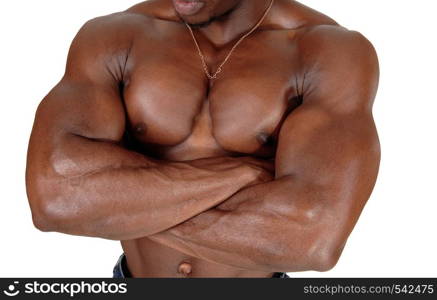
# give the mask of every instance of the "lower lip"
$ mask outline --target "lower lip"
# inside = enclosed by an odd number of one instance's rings
[[[174,5],[177,12],[181,15],[188,16],[193,15],[197,13],[203,8],[204,4],[203,2],[195,1],[178,0],[174,0]]]

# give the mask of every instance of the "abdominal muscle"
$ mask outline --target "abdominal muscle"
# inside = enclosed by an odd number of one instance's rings
[[[214,263],[189,256],[171,248],[159,244],[147,238],[143,238],[138,240],[122,241],[122,246],[127,259],[128,268],[134,278],[194,278],[199,277],[208,278],[216,277],[220,278],[255,277],[272,277],[273,273],[246,270],[220,264]]]

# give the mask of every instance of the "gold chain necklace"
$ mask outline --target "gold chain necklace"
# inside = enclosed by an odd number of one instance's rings
[[[211,80],[216,79],[218,74],[222,71],[223,66],[227,63],[233,53],[240,43],[255,31],[260,26],[267,16],[273,6],[274,0],[271,0],[270,4],[261,18],[255,26],[251,30],[241,37],[231,49],[228,54],[224,60],[219,66],[215,73],[213,74],[210,73],[207,65],[205,57],[202,52],[198,42],[191,27],[188,23],[184,22],[188,29],[193,39],[199,55],[201,60],[204,71],[207,77]]]

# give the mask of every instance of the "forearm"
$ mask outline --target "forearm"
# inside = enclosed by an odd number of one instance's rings
[[[303,202],[296,197],[310,199],[301,192],[297,191],[293,197],[288,197],[291,202],[295,199],[295,204],[285,209],[284,200],[288,192],[283,181],[277,180],[248,188],[235,195],[218,208],[207,211],[194,218],[167,231],[152,236],[153,240],[192,256],[218,263],[253,270],[261,270],[271,272],[283,271],[288,272],[311,270],[323,270],[325,266],[324,258],[319,255],[325,247],[324,241],[319,238],[323,233],[323,226],[319,223],[313,221]]]
[[[209,168],[198,162],[186,163],[164,162],[149,159],[140,154],[128,151],[114,144],[84,140],[80,137],[74,137],[61,147],[62,155],[52,155],[55,157],[48,168],[43,171],[39,168],[31,166],[28,171],[28,190],[35,222],[41,230],[56,231],[70,234],[90,236],[121,240],[143,237],[165,230],[217,205],[254,180],[254,173],[248,174],[246,169],[235,167],[217,171]]]

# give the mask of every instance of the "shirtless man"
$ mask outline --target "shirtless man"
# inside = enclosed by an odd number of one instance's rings
[[[123,12],[97,18],[86,23],[72,43],[65,75],[39,106],[29,148],[27,171],[27,190],[35,226],[41,230],[121,241],[124,252],[116,277],[274,277],[280,273],[310,270],[325,271],[333,268],[374,186],[379,166],[380,149],[372,114],[372,107],[378,84],[378,64],[374,49],[362,35],[339,26],[332,19],[292,0],[154,0],[141,3]]]

